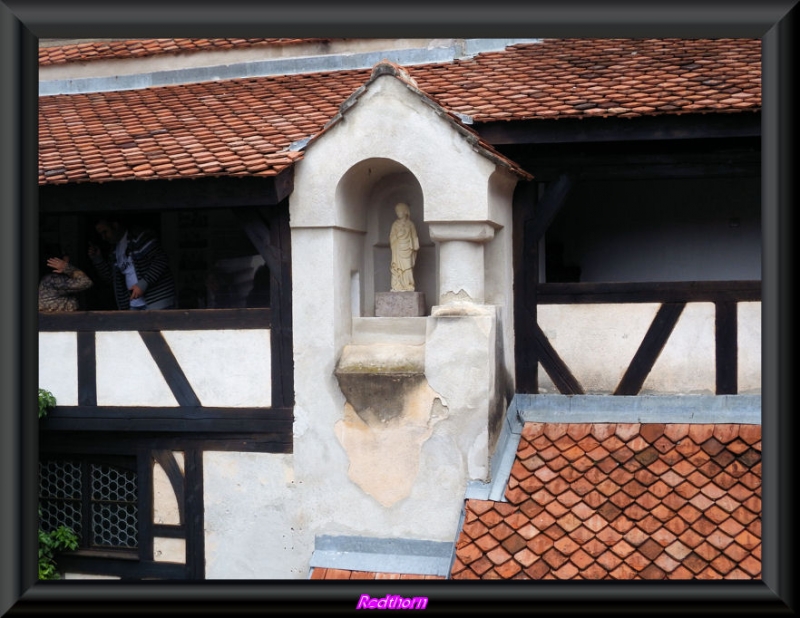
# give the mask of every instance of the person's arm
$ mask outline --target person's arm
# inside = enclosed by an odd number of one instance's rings
[[[57,258],[49,258],[47,264],[57,273],[66,275],[66,277],[53,278],[50,284],[51,289],[60,295],[67,295],[85,291],[93,285],[92,281],[83,271],[68,263]]]

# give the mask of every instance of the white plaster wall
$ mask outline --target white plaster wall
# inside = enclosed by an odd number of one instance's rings
[[[306,516],[300,494],[302,482],[294,479],[293,455],[206,451],[203,458],[204,478],[206,579],[275,579],[302,578],[307,576],[307,564],[314,543],[302,538],[302,530]],[[298,534],[304,542],[298,543],[294,536]]]
[[[153,463],[153,523],[158,524],[179,525],[180,521],[177,497],[173,488],[162,466],[157,463]],[[181,455],[181,465],[183,459]]]
[[[155,562],[165,562],[185,564],[186,560],[186,540],[178,538],[154,537],[153,542],[153,558]]]
[[[245,330],[164,331],[163,335],[202,405],[208,407],[269,407],[271,403],[271,362],[270,331],[266,329]]]
[[[715,329],[715,307],[713,303],[687,303],[675,327],[642,387],[641,394],[669,393],[676,394],[716,394]]]
[[[609,394],[613,393],[638,348],[658,309],[660,304],[541,305],[538,309],[539,323],[550,342],[588,394]],[[641,394],[714,394],[716,387],[715,351],[715,309],[713,303],[688,303],[642,387]],[[740,392],[760,390],[760,369],[756,371],[754,357],[760,359],[760,340],[755,331],[760,308],[747,307],[740,313],[740,368]],[[558,392],[540,364],[539,369],[539,389],[542,394]]]
[[[738,389],[741,394],[761,392],[761,367],[762,319],[761,302],[743,302],[737,304],[738,320]]]
[[[96,332],[96,362],[97,406],[177,406],[178,404],[159,369],[137,331]]]
[[[502,361],[503,387],[513,394],[515,382],[514,337],[513,265],[513,220],[512,202],[517,179],[505,170],[499,169],[491,177],[489,188],[489,202],[493,220],[500,225],[495,231],[495,236],[485,247],[485,292],[486,304],[498,306],[498,343],[502,345],[502,352],[497,358]]]
[[[55,397],[58,406],[73,406],[78,404],[77,373],[77,335],[73,332],[40,332],[38,340],[38,387],[49,390]]]
[[[613,393],[624,374],[659,308],[657,303],[649,304],[598,304],[540,305],[537,309],[539,325],[555,350],[584,389],[587,394]],[[540,364],[538,377],[540,393],[545,394],[559,392]]]

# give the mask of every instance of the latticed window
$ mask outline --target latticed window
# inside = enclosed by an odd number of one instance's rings
[[[39,502],[41,513],[41,528],[48,532],[62,524],[71,528],[79,535],[81,549],[136,549],[138,545],[138,481],[135,458],[96,459],[92,458],[51,458],[41,460],[39,466]]]

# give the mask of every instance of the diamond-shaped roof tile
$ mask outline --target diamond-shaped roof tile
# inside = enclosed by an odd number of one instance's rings
[[[761,444],[757,426],[730,424],[709,425],[633,424],[604,424],[575,426],[561,423],[551,429],[545,424],[526,424],[522,430],[514,470],[521,471],[520,453],[530,458],[566,447],[565,436],[575,444],[566,448],[598,449],[598,439],[611,448],[607,456],[580,471],[552,466],[558,457],[542,458],[543,464],[531,478],[545,478],[523,501],[523,484],[514,487],[514,502],[502,502],[502,514],[491,501],[467,500],[465,524],[460,533],[451,578],[582,579],[758,579],[761,573],[761,501],[756,492],[760,485],[760,451],[753,446],[751,456],[738,459],[733,475],[723,471],[711,478],[696,468],[711,463],[697,452],[729,453],[729,444]],[[601,461],[614,460],[614,454],[635,444],[648,444],[666,439],[694,445],[680,454],[675,450],[651,449],[657,459],[633,472],[617,467],[608,472],[600,468]],[[554,516],[551,504],[559,508]]]

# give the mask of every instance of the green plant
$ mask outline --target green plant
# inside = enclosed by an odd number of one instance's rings
[[[55,554],[60,551],[78,549],[78,536],[72,529],[63,525],[49,532],[45,532],[40,525],[38,531],[38,579],[43,580],[50,580],[61,579],[56,569]],[[38,388],[39,419],[45,417],[56,404],[56,399],[49,390]],[[38,513],[41,519],[41,506]]]
[[[38,403],[39,409],[38,416],[40,419],[46,416],[50,410],[56,405],[56,400],[53,394],[49,391],[45,389],[39,388],[38,393]]]
[[[41,580],[54,580],[61,579],[56,569],[55,557],[56,552],[66,550],[75,550],[78,546],[78,538],[75,532],[71,529],[63,525],[49,532],[45,532],[39,526],[38,533],[38,578]]]

